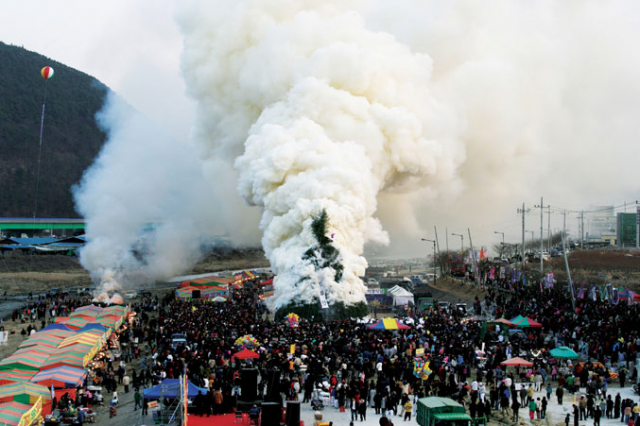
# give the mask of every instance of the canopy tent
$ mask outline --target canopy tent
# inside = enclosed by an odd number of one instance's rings
[[[40,333],[36,333],[28,339],[22,342],[17,348],[27,348],[31,347],[44,348],[57,348],[64,339],[63,337]]]
[[[519,357],[515,357],[508,360],[501,362],[501,365],[510,366],[519,366],[532,367],[534,363],[525,360]]]
[[[46,387],[27,382],[19,382],[21,383],[16,383],[0,386],[0,403],[5,402],[14,401],[26,404],[34,404],[40,396],[44,400],[51,400],[51,394],[50,389],[46,388]]]
[[[31,378],[35,375],[35,371],[23,370],[18,369],[9,370],[0,372],[0,386],[15,382],[29,382]]]
[[[521,315],[518,315],[510,320],[511,323],[514,324],[515,324],[525,319],[525,317]]]
[[[194,287],[188,286],[189,287],[184,287],[176,290],[175,293],[176,297],[181,299],[185,301],[189,301],[192,299],[193,293],[194,290],[199,291],[202,289],[198,289]]]
[[[23,414],[30,410],[32,406],[29,404],[25,404],[13,401],[0,404],[0,424],[8,426],[16,426],[20,424],[21,418]]]
[[[59,352],[52,354],[42,366],[41,369],[42,370],[63,366],[73,367],[82,369],[85,368],[89,360],[85,358],[86,353],[77,352],[77,348],[71,347],[68,350]]]
[[[102,324],[96,322],[92,322],[87,324],[77,331],[77,333],[83,333],[87,332],[102,335],[109,331],[109,327]]]
[[[244,349],[236,353],[231,357],[234,357],[240,359],[259,358],[260,356],[256,353],[253,351],[248,349]]]
[[[102,313],[103,309],[103,308],[92,304],[91,305],[87,305],[77,308],[76,308],[74,312],[78,312],[91,311],[99,313]]]
[[[76,310],[69,315],[70,318],[81,317],[87,317],[85,318],[91,319],[96,317],[102,313],[102,311],[90,310]]]
[[[76,331],[66,328],[68,329],[50,329],[48,330],[44,329],[36,333],[36,335],[49,336],[57,337],[63,339],[70,337],[76,334]],[[63,324],[50,324],[53,325],[65,325]]]
[[[83,327],[87,324],[96,320],[92,317],[78,316],[74,316],[76,317],[70,317],[63,323],[67,325],[67,326],[75,330],[77,330]]]
[[[518,322],[514,322],[512,321],[515,327],[528,328],[541,328],[542,324],[539,323],[530,318],[527,317],[522,319],[522,320]]]
[[[62,323],[53,323],[40,330],[40,332],[49,332],[62,331],[75,333],[73,332],[76,332],[69,327]]]
[[[393,318],[385,318],[380,320],[374,324],[368,326],[369,329],[376,330],[390,330],[405,329],[409,329],[410,327],[401,323],[397,320]]]
[[[206,286],[204,287],[217,286],[222,286],[227,287],[232,283],[228,280],[217,276],[212,275],[212,276],[203,277],[192,280],[188,280],[180,283],[180,288],[190,287],[199,287]]]
[[[56,323],[65,324],[63,323],[69,319],[69,317],[67,316],[58,316],[57,318],[56,316],[54,323]]]
[[[10,356],[20,356],[24,354],[30,354],[38,356],[45,358],[47,358],[58,350],[55,348],[44,346],[30,346],[32,347],[19,348]]]
[[[101,335],[88,332],[83,333],[79,333],[74,336],[72,336],[61,341],[58,347],[60,349],[74,345],[82,345],[86,346],[90,349],[102,344],[102,339]]]
[[[115,315],[102,315],[104,316],[99,316],[95,321],[102,325],[111,328],[115,330],[119,328],[122,324],[123,319],[122,318]]]
[[[128,307],[120,305],[111,305],[109,306],[104,308],[101,314],[102,315],[117,315],[121,317],[125,317],[129,311]]]
[[[162,398],[174,399],[179,397],[181,390],[180,379],[166,379],[159,384],[151,388],[143,390],[143,395],[145,399],[157,399]],[[208,389],[198,387],[188,380],[188,397],[193,398],[197,396],[199,391],[204,395],[206,395]]]
[[[31,352],[25,352],[16,355],[14,354],[0,361],[0,371],[5,371],[14,369],[38,371],[47,360],[49,356],[40,352],[33,351]]]
[[[202,290],[201,293],[201,297],[204,299],[212,299],[216,297],[227,297],[229,293],[228,286],[213,286]]]
[[[82,384],[87,374],[86,370],[76,368],[67,366],[62,366],[42,371],[35,375],[30,381],[48,388],[52,387],[59,388],[74,388]]]
[[[512,322],[504,318],[500,318],[496,320],[486,321],[490,324],[495,324],[511,326],[514,324]]]
[[[387,294],[392,296],[393,300],[393,305],[396,306],[408,305],[411,301],[412,304],[414,299],[414,294],[397,285],[387,291]]]
[[[577,353],[571,349],[565,346],[561,346],[551,350],[549,352],[551,356],[557,359],[576,359],[579,357]]]

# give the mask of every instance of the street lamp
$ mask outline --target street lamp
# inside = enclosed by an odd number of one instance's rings
[[[433,243],[433,266],[434,272],[433,279],[434,287],[436,284],[436,242],[437,241],[433,240],[423,238],[420,240]]]
[[[461,255],[463,252],[463,244],[464,236],[465,235],[461,234],[452,233],[453,236],[459,236],[461,239]]]
[[[494,234],[501,234],[502,236],[502,244],[500,254],[501,259],[504,251],[505,246],[505,242],[504,240],[505,234],[504,232],[494,231]]]

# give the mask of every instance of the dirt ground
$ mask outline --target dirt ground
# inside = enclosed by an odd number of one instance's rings
[[[89,273],[83,269],[78,259],[66,256],[54,255],[23,255],[13,254],[4,256],[0,255],[0,297],[5,291],[7,295],[34,293],[53,288],[86,287],[92,284]],[[260,249],[242,249],[238,250],[220,250],[209,254],[184,274],[196,274],[210,272],[248,268],[268,267],[269,263]]]
[[[600,285],[610,283],[615,287],[628,287],[635,291],[640,291],[640,252],[636,251],[598,250],[580,250],[569,254],[568,259],[571,275],[573,281]],[[557,279],[566,280],[566,271],[563,257],[553,258],[551,264]]]

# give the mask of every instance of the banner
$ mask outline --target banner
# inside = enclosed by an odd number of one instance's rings
[[[18,424],[18,426],[28,426],[35,422],[39,418],[42,411],[42,397],[39,397],[34,406],[22,415]]]
[[[424,357],[424,348],[417,348],[416,351],[416,357]]]
[[[613,288],[613,293],[611,301],[612,301],[612,304],[617,305],[619,302],[619,295],[618,290],[617,288]]]

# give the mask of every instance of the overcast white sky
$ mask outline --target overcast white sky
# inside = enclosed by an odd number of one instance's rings
[[[182,49],[182,38],[173,16],[177,0],[158,0],[144,2],[128,0],[112,0],[105,2],[82,0],[61,0],[54,2],[0,0],[0,41],[20,46],[52,58],[93,76],[107,85],[140,111],[169,130],[178,139],[187,140],[193,121],[195,106],[184,94],[185,85],[180,72],[180,56]],[[504,230],[507,234],[507,240],[519,240],[520,221],[514,210],[519,204],[507,207],[512,211],[509,221],[499,221],[486,225],[487,243],[496,243],[502,238],[493,231]],[[611,199],[585,200],[585,204],[563,205],[573,201],[558,199],[544,201],[574,209],[588,208],[588,204],[615,204],[626,200],[631,201],[632,193],[618,193],[610,194]],[[538,230],[537,216],[528,218],[527,229]],[[554,229],[560,226],[559,217],[554,215]],[[607,164],[609,174],[614,171],[613,164]],[[575,224],[575,215],[569,221]],[[617,179],[623,183],[628,179]],[[586,149],[584,155],[591,155]]]
[[[178,138],[184,139],[188,134],[193,112],[193,105],[184,94],[185,86],[179,70],[182,39],[172,15],[176,0],[155,0],[151,2],[141,2],[122,0],[112,0],[105,2],[81,0],[65,0],[53,2],[43,2],[31,0],[0,1],[0,41],[20,46],[44,55],[96,77],[149,117],[165,126]]]

